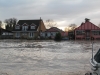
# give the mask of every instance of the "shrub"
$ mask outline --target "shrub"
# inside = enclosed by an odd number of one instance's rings
[[[56,41],[61,41],[62,38],[60,33],[56,33],[56,35],[54,39]]]

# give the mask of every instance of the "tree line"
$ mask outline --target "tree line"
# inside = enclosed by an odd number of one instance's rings
[[[17,18],[8,18],[10,19],[5,19],[4,21],[5,25],[5,29],[11,31],[12,31],[15,26],[17,23]],[[2,28],[3,27],[2,22],[1,20],[0,22],[0,28]]]

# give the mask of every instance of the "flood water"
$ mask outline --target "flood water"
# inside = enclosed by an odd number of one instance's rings
[[[23,40],[0,40],[0,75],[76,75],[84,75],[85,73],[86,72],[91,71],[90,64],[90,60],[92,55],[91,54],[91,48],[92,46],[91,41],[64,41],[60,42],[48,41],[41,41]],[[95,41],[94,44],[94,55],[100,47],[100,41]]]

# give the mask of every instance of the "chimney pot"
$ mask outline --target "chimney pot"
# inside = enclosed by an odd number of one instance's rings
[[[85,17],[85,22],[89,22],[90,19],[86,18]]]

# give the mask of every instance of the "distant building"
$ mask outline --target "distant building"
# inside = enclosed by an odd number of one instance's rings
[[[56,27],[52,27],[48,29],[43,33],[45,35],[42,37],[48,38],[52,38],[53,40],[56,35],[56,33],[61,33],[61,36],[64,37],[66,36],[66,32],[65,32],[62,30]]]
[[[94,24],[89,21],[90,20],[86,18],[85,21],[85,23],[83,23],[78,27],[75,29],[75,39],[82,39],[91,40],[89,39],[93,40],[91,39],[97,40],[95,39],[100,39],[100,28]]]
[[[17,24],[17,26],[16,24],[13,30],[14,35],[12,36],[15,38],[22,38],[29,39],[27,38],[33,39],[37,37],[37,38],[40,37],[40,33],[45,31],[46,29],[46,28],[41,18],[37,20],[19,20]]]

